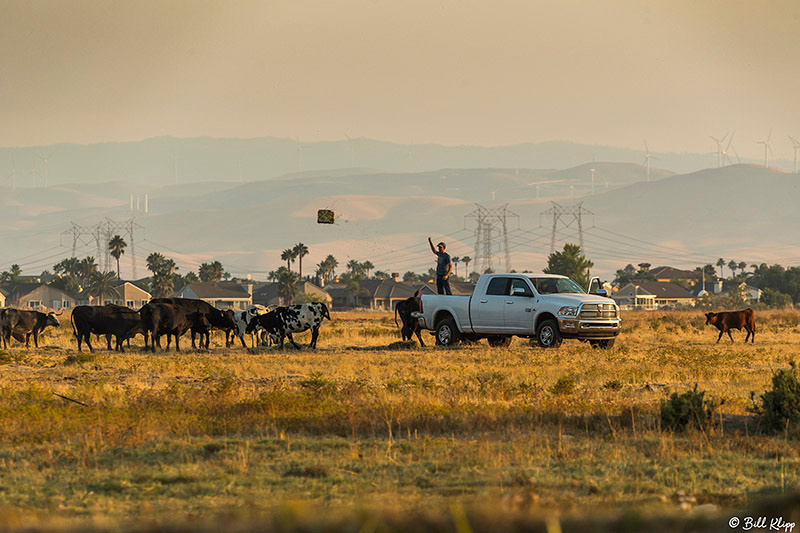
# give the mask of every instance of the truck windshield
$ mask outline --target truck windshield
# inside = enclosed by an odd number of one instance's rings
[[[531,281],[539,294],[573,293],[585,293],[585,291],[577,284],[571,280],[566,278],[530,278]]]

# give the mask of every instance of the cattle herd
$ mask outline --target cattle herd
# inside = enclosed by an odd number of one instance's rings
[[[92,352],[91,336],[106,336],[107,348],[111,351],[111,338],[115,338],[115,350],[124,352],[124,343],[139,334],[143,334],[145,348],[155,351],[162,348],[161,337],[167,336],[166,350],[174,339],[176,351],[180,351],[180,338],[187,332],[191,333],[192,348],[209,349],[211,329],[225,332],[226,347],[233,346],[237,337],[246,349],[245,335],[251,335],[251,346],[277,344],[282,348],[286,337],[296,349],[300,347],[293,339],[292,334],[311,330],[310,348],[316,348],[320,328],[324,319],[332,320],[324,302],[272,308],[252,304],[247,310],[221,310],[202,300],[178,298],[159,298],[151,301],[137,311],[120,305],[90,306],[77,306],[71,313],[72,328],[80,352],[84,342]],[[29,348],[31,336],[37,348],[39,335],[46,327],[59,327],[59,313],[4,308],[0,310],[0,336],[4,350],[8,348],[12,338]],[[747,330],[745,341],[755,342],[755,322],[753,310],[749,308],[741,311],[706,313],[706,325],[712,325],[719,329],[717,344],[726,332],[733,343],[730,329]],[[418,321],[412,314],[420,310],[419,292],[395,305],[395,325],[399,316],[402,322],[401,333],[402,341],[411,340],[415,334],[421,345],[425,347]]]
[[[162,298],[152,300],[137,311],[120,305],[78,306],[73,309],[71,319],[73,333],[80,352],[84,343],[93,352],[92,335],[106,338],[107,348],[111,351],[111,338],[115,338],[115,349],[124,353],[124,343],[130,344],[130,339],[139,334],[143,335],[145,348],[155,351],[162,348],[161,339],[167,335],[166,350],[174,339],[176,351],[180,351],[180,337],[191,332],[192,349],[209,348],[211,331],[215,329],[225,333],[227,347],[232,346],[237,336],[245,348],[244,334],[258,334],[252,341],[253,345],[274,343],[283,347],[285,337],[296,347],[292,334],[310,330],[312,334],[311,348],[316,347],[320,327],[324,318],[331,319],[325,303],[311,303],[271,309],[256,304],[245,310],[221,310],[202,300],[178,298]],[[39,311],[4,308],[0,310],[0,335],[5,350],[13,339],[29,347],[31,336],[37,348],[39,335],[48,326],[58,327],[60,323],[55,312],[45,313]]]

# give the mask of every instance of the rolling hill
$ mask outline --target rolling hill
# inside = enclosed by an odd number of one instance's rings
[[[800,260],[800,245],[796,245],[800,217],[794,205],[800,183],[796,175],[747,164],[678,175],[653,169],[650,182],[644,182],[640,164],[595,162],[597,181],[605,178],[592,196],[587,164],[567,169],[452,169],[411,173],[312,171],[248,183],[209,182],[186,186],[152,186],[119,181],[96,185],[76,184],[34,190],[0,191],[0,269],[17,261],[26,272],[37,273],[71,253],[72,237],[59,235],[74,222],[88,227],[107,217],[120,220],[134,216],[146,231],[137,237],[135,253],[141,269],[147,254],[156,250],[176,258],[184,272],[204,260],[219,259],[236,275],[252,274],[259,277],[280,265],[279,251],[297,242],[305,242],[312,252],[305,262],[307,269],[330,253],[343,265],[348,259],[371,260],[378,269],[390,271],[427,270],[431,259],[425,240],[428,235],[447,240],[451,254],[474,256],[474,221],[463,218],[479,203],[490,207],[508,203],[520,220],[511,220],[512,267],[541,269],[549,249],[551,219],[540,216],[553,199],[565,206],[580,202],[595,215],[584,220],[585,247],[596,266],[594,272],[609,275],[628,262],[644,261],[688,267],[723,257],[747,262]],[[321,208],[333,208],[338,216],[336,225],[317,225],[315,214]],[[130,210],[130,195],[141,198],[148,193],[150,212]],[[577,240],[575,225],[559,229],[558,243]],[[86,238],[79,246],[79,255],[96,254],[96,245]],[[494,264],[503,265],[502,257],[498,254]]]

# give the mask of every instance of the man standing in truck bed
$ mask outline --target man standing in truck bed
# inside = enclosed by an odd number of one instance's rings
[[[446,246],[444,242],[439,242],[435,248],[430,237],[429,236],[428,242],[433,253],[437,256],[436,281],[438,294],[443,294],[452,295],[449,283],[449,276],[452,270],[452,264],[450,256],[445,251]]]

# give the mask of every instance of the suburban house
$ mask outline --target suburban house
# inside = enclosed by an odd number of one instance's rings
[[[6,307],[6,301],[8,294],[4,289],[0,288],[0,307]]]
[[[680,305],[694,306],[696,299],[690,292],[675,283],[654,281],[632,281],[618,290],[612,297],[622,309],[656,309],[667,306]]]
[[[335,309],[360,308],[365,308],[377,310],[392,310],[397,302],[401,301],[413,296],[418,289],[421,294],[436,294],[435,285],[423,282],[408,282],[398,281],[394,279],[378,280],[359,280],[359,288],[356,292],[339,283],[331,284],[325,288],[333,300],[332,304]],[[454,295],[472,294],[474,286],[469,283],[451,282],[451,290]]]
[[[730,293],[738,291],[747,302],[759,302],[761,295],[761,290],[755,286],[751,285],[744,281],[726,281],[722,283],[721,293]]]
[[[732,292],[738,290],[744,299],[749,302],[756,302],[760,301],[761,293],[760,289],[748,281],[743,281],[729,280],[725,281],[721,280],[706,281],[701,288],[701,283],[697,283],[692,287],[691,292],[697,297],[702,289],[706,292],[715,295]]]
[[[661,266],[659,267],[649,269],[648,273],[652,276],[655,281],[664,282],[669,282],[675,280],[690,282],[694,282],[698,275],[695,271],[683,270],[667,266]]]
[[[276,306],[287,305],[279,295],[279,284],[274,282],[269,282],[256,285],[252,299],[253,303],[266,306]],[[315,284],[307,281],[297,283],[298,294],[295,298],[305,295],[307,298],[326,303],[328,305],[332,305],[332,298],[330,294]]]
[[[236,282],[195,282],[184,287],[176,296],[181,298],[200,299],[220,309],[236,309],[245,310],[253,303],[252,294],[253,283],[247,283],[246,286]]]
[[[5,285],[5,305],[10,307],[35,309],[42,308],[57,310],[73,308],[76,303],[75,298],[61,290],[42,283],[14,283]]]
[[[105,295],[102,299],[102,304],[112,304],[126,306],[132,309],[139,309],[151,300],[152,295],[130,281],[121,281],[113,289],[113,293]],[[101,305],[101,298],[89,294],[89,290],[87,288],[76,297],[77,305]]]
[[[333,300],[334,309],[363,308],[378,310],[392,310],[396,302],[404,300],[414,295],[415,291],[419,290],[421,294],[431,294],[436,293],[427,284],[420,282],[404,282],[391,279],[383,280],[368,279],[358,281],[359,288],[355,291],[343,284],[333,284],[326,287]]]

